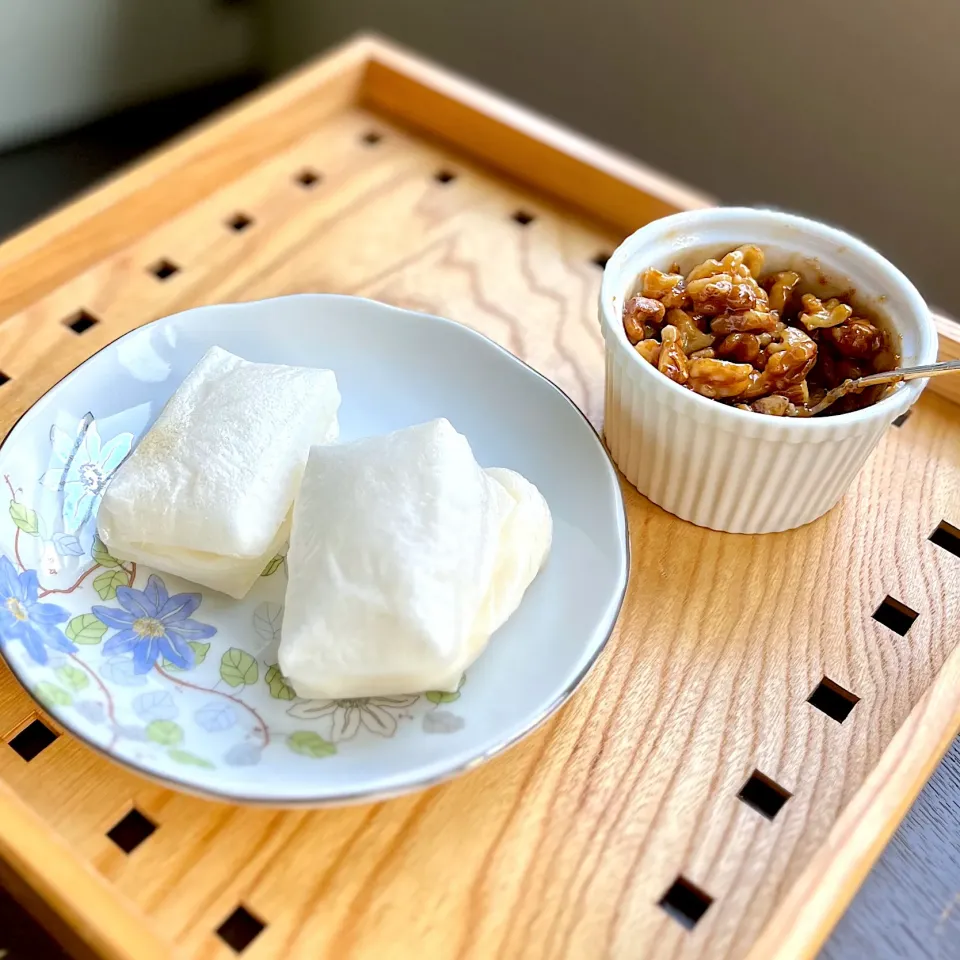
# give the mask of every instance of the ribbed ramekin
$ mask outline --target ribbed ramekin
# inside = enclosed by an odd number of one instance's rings
[[[798,419],[765,416],[707,399],[671,381],[643,359],[629,343],[621,323],[623,302],[635,292],[638,275],[650,266],[665,270],[676,261],[685,272],[708,256],[719,256],[744,243],[756,243],[767,252],[766,270],[797,269],[805,278],[823,276],[837,289],[855,289],[857,301],[879,312],[898,333],[903,366],[935,362],[938,345],[936,330],[920,293],[896,267],[861,241],[834,228],[796,216],[746,208],[715,208],[672,215],[648,224],[626,239],[610,258],[604,271],[599,310],[606,355],[605,438],[617,466],[642,494],[672,514],[701,526],[734,533],[763,533],[787,530],[818,519],[838,502],[890,423],[912,406],[927,382],[921,379],[901,385],[881,401],[857,411],[829,417]]]

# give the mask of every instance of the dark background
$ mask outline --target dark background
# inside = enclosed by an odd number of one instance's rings
[[[812,0],[800,5],[748,0],[720,6],[677,0],[669,5],[641,0],[494,0],[480,3],[445,0],[164,0],[0,0],[0,59],[0,237],[10,234],[220,107],[359,28],[378,30],[729,202],[774,205],[826,219],[865,237],[904,267],[932,303],[960,316],[953,255],[960,249],[960,5],[954,0],[915,0],[910,4],[875,0]],[[821,960],[960,959],[960,744],[956,742],[827,944]],[[8,960],[60,956],[16,905],[0,892],[0,946]]]
[[[960,250],[960,2],[949,0],[806,0],[791,3],[745,0],[719,5],[696,0],[154,0],[1,0],[0,5],[0,150],[79,124],[124,106],[242,74],[276,75],[360,29],[378,30],[529,105],[729,202],[772,205],[807,213],[860,234],[906,270],[932,304],[960,317],[960,292],[953,280],[955,251]]]

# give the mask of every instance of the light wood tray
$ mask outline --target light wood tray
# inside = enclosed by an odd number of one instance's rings
[[[960,525],[959,389],[945,377],[929,389],[904,426],[891,430],[842,504],[823,520],[792,533],[753,538],[721,535],[676,521],[625,486],[633,551],[631,583],[617,632],[581,693],[544,728],[507,754],[451,784],[386,804],[320,812],[283,812],[218,805],[168,791],[117,767],[64,734],[29,763],[0,744],[0,844],[4,879],[78,951],[109,958],[234,957],[215,931],[241,905],[265,924],[244,958],[657,958],[793,958],[813,955],[960,726],[960,558],[927,539],[943,520]],[[68,370],[128,329],[193,305],[311,291],[358,294],[458,319],[485,332],[552,378],[601,426],[604,364],[595,307],[604,255],[643,221],[708,200],[378,41],[363,38],[162,152],[0,248],[0,369],[11,380],[0,389],[0,434]],[[687,930],[658,903],[680,875],[715,899],[697,926]],[[7,742],[35,718],[34,707],[5,668],[0,671],[0,734]],[[737,797],[755,767],[793,795],[771,822]],[[861,698],[842,725],[806,701],[824,676]],[[158,826],[129,856],[105,835],[134,806]],[[871,616],[888,594],[920,614],[904,637]],[[941,321],[943,354],[960,356],[960,338]],[[82,310],[97,323],[78,336],[68,325]],[[180,270],[162,282],[150,270],[164,259]],[[228,224],[239,213],[253,220],[242,232]]]

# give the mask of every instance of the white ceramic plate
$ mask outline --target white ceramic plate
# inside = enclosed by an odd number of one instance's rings
[[[0,638],[5,658],[27,690],[67,728],[87,743],[148,775],[185,789],[234,800],[278,804],[321,804],[374,799],[433,784],[491,757],[534,729],[570,696],[601,652],[619,612],[628,576],[626,517],[616,472],[595,433],[580,412],[556,387],[486,338],[456,323],[343,296],[303,295],[255,303],[198,308],[136,330],[94,356],[49,392],[21,419],[0,448],[0,472],[12,503],[0,519]],[[95,538],[95,516],[104,484],[205,350],[214,343],[252,361],[321,366],[335,370],[343,399],[340,415],[342,440],[377,434],[443,416],[467,436],[481,465],[516,469],[542,489],[556,524],[551,557],[518,609],[470,671],[460,692],[350,701],[306,701],[295,697],[275,666],[287,571],[279,555],[243,602],[109,556]],[[161,656],[151,665],[117,639],[124,608],[137,606],[194,643],[196,665],[182,671]],[[182,594],[192,595],[167,607],[180,613],[163,614],[165,599]]]

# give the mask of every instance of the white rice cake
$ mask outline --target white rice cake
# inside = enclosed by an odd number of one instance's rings
[[[287,538],[291,508],[311,446],[338,439],[337,411],[341,402],[334,373],[326,370],[249,362],[213,346],[188,375],[130,457],[117,471],[105,492],[98,514],[99,536],[113,553],[242,599]]]
[[[513,614],[549,552],[553,528],[549,508],[537,488],[510,470],[483,470],[477,463],[466,439],[443,419],[384,436],[312,450],[295,507],[288,563],[290,573],[279,654],[279,667],[300,697],[340,699],[456,689],[464,672],[484,650],[491,634]]]

